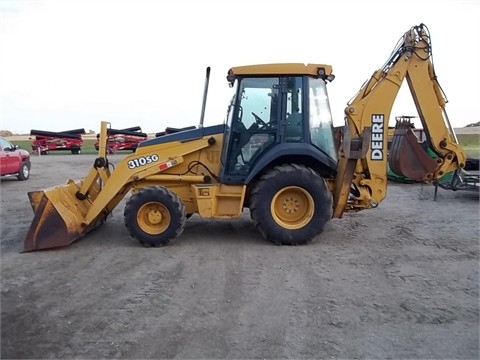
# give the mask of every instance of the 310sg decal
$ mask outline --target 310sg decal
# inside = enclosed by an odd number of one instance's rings
[[[159,160],[159,156],[157,154],[153,154],[153,155],[139,157],[128,161],[128,169],[132,169],[150,164]]]

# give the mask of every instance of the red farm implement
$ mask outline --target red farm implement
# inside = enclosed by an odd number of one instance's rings
[[[122,129],[107,129],[107,150],[110,154],[114,153],[118,151],[125,150],[134,152],[137,147],[139,143],[147,139],[148,135],[145,133],[141,132],[141,128],[138,126]],[[97,140],[95,143],[95,148],[98,152],[99,144],[99,136],[97,133]]]
[[[72,154],[79,154],[83,143],[82,134],[86,134],[84,129],[76,129],[58,132],[45,131],[32,129],[30,132],[32,143],[32,148],[33,152],[45,155],[52,151],[57,151],[62,150],[71,151]]]

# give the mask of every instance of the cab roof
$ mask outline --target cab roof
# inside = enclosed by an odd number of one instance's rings
[[[332,75],[332,66],[324,64],[287,63],[272,63],[270,64],[261,64],[233,67],[229,70],[228,75],[238,76],[242,75],[296,75],[327,76]],[[323,74],[318,72],[323,68]]]

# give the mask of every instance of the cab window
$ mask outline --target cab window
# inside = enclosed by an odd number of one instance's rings
[[[285,140],[287,142],[301,142],[304,136],[304,122],[302,100],[302,77],[289,77],[287,80],[287,87],[286,85],[287,93],[286,113]]]

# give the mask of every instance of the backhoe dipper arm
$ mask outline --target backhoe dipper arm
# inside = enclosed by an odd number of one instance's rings
[[[345,107],[345,123],[342,142],[339,151],[339,162],[335,184],[333,217],[341,217],[344,211],[356,211],[377,206],[386,196],[387,178],[388,122],[394,101],[405,78],[406,79],[426,135],[428,148],[438,156],[433,161],[419,144],[412,144],[414,151],[404,152],[405,147],[396,147],[389,152],[390,162],[399,160],[413,169],[419,174],[417,180],[428,182],[435,181],[446,173],[464,167],[466,155],[458,143],[445,111],[446,99],[436,77],[432,60],[431,41],[427,27],[423,24],[413,27],[403,35],[389,58],[382,68],[374,72],[370,79],[365,82],[357,94]],[[404,133],[408,132],[409,124],[396,124],[404,127]],[[421,162],[431,162],[426,165]]]

